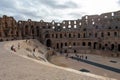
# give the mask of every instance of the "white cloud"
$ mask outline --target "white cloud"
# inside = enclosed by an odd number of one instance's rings
[[[40,21],[42,19],[46,21],[52,21],[53,19],[58,21],[71,19],[76,19],[81,18],[81,16],[85,15],[89,15],[89,14],[91,15],[104,13],[114,11],[116,11],[120,9],[120,0],[2,0],[0,4],[0,15],[4,15],[5,14],[9,16],[14,16],[17,20],[21,19],[26,20],[29,18],[32,18],[30,19]]]

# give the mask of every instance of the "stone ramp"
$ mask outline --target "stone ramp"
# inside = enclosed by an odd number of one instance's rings
[[[10,50],[10,48],[11,46],[14,45],[14,47],[16,49],[17,53],[19,53],[19,55],[24,55],[24,56],[27,56],[32,58],[35,58],[40,60],[45,61],[47,62],[46,56],[45,55],[46,55],[48,51],[42,48],[44,48],[44,46],[42,46],[42,43],[41,46],[39,46],[40,43],[39,44],[35,42],[36,40],[33,40],[31,39],[31,40],[27,40],[27,43],[26,40],[20,40],[20,41],[12,41],[7,43],[5,46],[7,47],[8,50]],[[36,48],[35,50],[35,52],[33,52],[33,49]],[[18,44],[20,45],[20,48],[18,48]],[[34,53],[34,55],[33,54]],[[36,47],[37,47],[37,48]]]
[[[83,73],[72,69],[66,68],[61,67],[53,65],[49,63],[39,61],[32,58],[30,58],[24,55],[20,55],[19,53],[15,52],[11,52],[6,44],[10,44],[12,42],[3,42],[5,43],[0,43],[0,52],[1,50],[0,55],[0,80],[114,80],[116,79],[112,79],[105,77],[99,76],[87,73]],[[15,42],[14,43],[15,45]]]

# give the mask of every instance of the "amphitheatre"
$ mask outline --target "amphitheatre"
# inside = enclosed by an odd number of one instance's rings
[[[119,80],[120,78],[120,11],[116,11],[114,12],[105,13],[98,15],[86,15],[81,18],[82,19],[74,20],[64,20],[61,22],[55,22],[54,20],[51,22],[46,22],[42,20],[38,21],[32,21],[30,18],[26,21],[21,21],[23,20],[16,21],[13,17],[9,16],[3,15],[3,17],[0,17],[0,51],[0,80]]]

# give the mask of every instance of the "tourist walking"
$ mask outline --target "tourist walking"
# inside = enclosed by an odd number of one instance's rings
[[[85,57],[82,55],[81,58],[82,59]]]
[[[85,58],[87,61],[87,56]]]
[[[35,52],[36,48],[33,48],[33,52]]]
[[[11,48],[12,51],[16,52],[15,47],[14,49],[14,45],[12,45]]]
[[[67,52],[65,57],[68,58],[68,54]]]
[[[20,49],[20,43],[18,43],[18,49]]]

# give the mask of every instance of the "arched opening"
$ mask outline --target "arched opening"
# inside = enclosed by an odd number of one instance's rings
[[[86,46],[86,43],[84,42],[83,41],[82,46]]]
[[[88,42],[88,46],[91,47],[91,42]]]
[[[75,53],[78,51],[74,50],[74,54]]]
[[[29,29],[27,28],[29,28],[27,24],[25,27],[25,35],[28,35],[29,33]]]
[[[57,42],[57,50],[59,48],[59,44]]]
[[[36,35],[39,36],[39,27],[37,25],[36,30]]]
[[[71,34],[69,34],[69,38],[71,38]]]
[[[100,45],[99,43],[99,49],[103,48],[102,47],[101,43]]]
[[[58,38],[58,34],[56,34],[56,38]]]
[[[4,41],[2,40],[4,39],[0,39],[0,42]]]
[[[120,51],[120,44],[118,44],[118,51]]]
[[[46,38],[50,38],[50,34],[46,34],[45,37]]]
[[[102,37],[104,37],[104,33],[102,31],[101,36]]]
[[[52,42],[49,38],[46,42],[46,45],[47,47],[51,47]]]
[[[60,34],[60,38],[62,38],[62,34]]]
[[[114,36],[116,37],[117,36],[117,32],[114,32]]]
[[[54,38],[54,34],[52,34],[52,38]]]
[[[63,48],[63,43],[61,43],[61,48]]]
[[[97,46],[97,42],[94,42],[94,47],[92,48],[96,49]]]
[[[111,50],[114,50],[114,44],[111,44]]]
[[[97,37],[97,33],[95,33],[95,39]]]
[[[85,32],[83,35],[83,38],[87,37],[86,36]]]
[[[110,32],[108,32],[107,35],[110,36]]]
[[[67,43],[65,41],[65,46],[67,46]]]
[[[105,44],[105,49],[108,49],[108,44]]]
[[[64,53],[67,53],[67,50],[65,50]]]
[[[78,38],[80,38],[80,33],[78,33]]]
[[[31,30],[33,35],[34,35],[34,28],[35,27],[31,26]]]
[[[76,46],[76,43],[74,41],[73,46]]]

